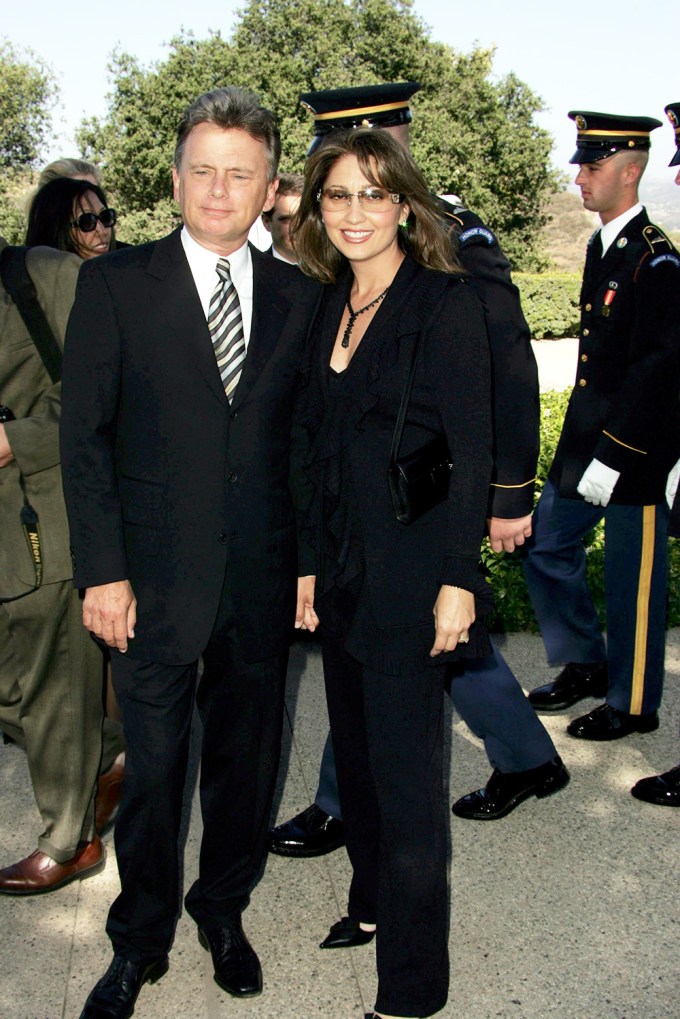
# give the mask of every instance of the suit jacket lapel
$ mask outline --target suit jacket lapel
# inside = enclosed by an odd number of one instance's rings
[[[189,352],[197,368],[215,394],[222,400],[226,400],[206,321],[189,265],[185,255],[180,236],[181,227],[157,243],[147,266],[147,274],[150,279],[150,297],[160,310],[168,325],[168,356],[171,356],[171,343],[179,343],[184,351],[189,347]]]

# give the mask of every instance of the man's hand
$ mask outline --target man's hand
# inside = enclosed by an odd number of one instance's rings
[[[4,424],[0,423],[0,468],[7,466],[14,458],[11,447],[7,438],[6,431]]]
[[[83,625],[109,646],[124,653],[128,647],[128,639],[135,636],[134,629],[136,621],[136,601],[129,581],[125,580],[87,588],[83,604]]]
[[[492,517],[487,519],[487,526],[491,548],[495,552],[504,551],[510,553],[525,543],[526,538],[530,537],[532,532],[531,519],[531,514],[517,518],[506,518]]]
[[[680,477],[680,459],[673,467],[668,475],[666,487],[666,498],[669,508],[672,509],[673,504],[676,494]]]
[[[433,610],[435,625],[435,641],[430,652],[430,657],[435,657],[443,651],[450,651],[454,650],[458,642],[465,643],[469,640],[469,629],[475,619],[475,607],[474,596],[471,592],[449,585],[442,585]]]
[[[586,502],[604,507],[608,505],[615,486],[620,476],[620,472],[614,470],[598,460],[593,459],[583,475],[577,487],[577,491],[581,494]]]
[[[296,629],[308,630],[312,632],[317,628],[319,621],[314,609],[315,576],[298,577],[298,587],[295,626]]]

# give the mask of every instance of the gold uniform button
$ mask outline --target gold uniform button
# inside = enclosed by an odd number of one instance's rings
[[[587,385],[587,381],[583,378],[579,380],[579,385],[580,387],[584,387]]]
[[[592,309],[592,304],[589,303],[585,305],[585,311],[590,312]]]
[[[584,328],[582,336],[587,337],[589,334],[590,330],[588,328]]]
[[[586,362],[588,361],[588,355],[584,353],[583,355],[582,353],[580,360],[585,363]]]

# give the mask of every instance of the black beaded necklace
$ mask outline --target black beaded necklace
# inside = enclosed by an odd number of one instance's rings
[[[346,349],[349,345],[351,334],[356,320],[359,315],[368,310],[380,302],[386,295],[390,288],[389,284],[376,298],[366,305],[355,312],[352,308],[349,295],[346,300],[346,307],[349,313],[349,319],[341,342],[341,346]]]

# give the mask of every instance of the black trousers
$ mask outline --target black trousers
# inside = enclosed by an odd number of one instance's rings
[[[443,701],[445,669],[431,666],[407,675],[384,675],[363,666],[344,650],[342,638],[325,634],[323,642],[324,674],[348,853],[353,867],[348,913],[354,920],[377,923],[376,950],[379,984],[375,1010],[396,1016],[428,1016],[445,1006],[448,990],[448,902],[446,849],[449,811],[443,788]]]
[[[264,858],[266,834],[279,761],[287,653],[255,664],[245,662],[237,644],[230,600],[226,583],[216,623],[203,656],[204,670],[196,691],[197,663],[173,666],[137,660],[114,651],[112,658],[113,683],[121,710],[127,746],[125,777],[114,837],[122,890],[109,911],[107,930],[115,951],[136,962],[161,956],[170,949],[180,908],[180,869],[178,845],[194,695],[203,724],[200,789],[203,824],[199,873],[186,898],[186,908],[198,925],[208,930],[240,916]]]

